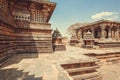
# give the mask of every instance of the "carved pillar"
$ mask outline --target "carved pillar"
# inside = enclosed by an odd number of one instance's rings
[[[105,38],[105,28],[106,26],[105,25],[101,25],[101,39],[104,40]]]
[[[30,21],[34,21],[34,11],[32,10],[30,10]]]
[[[36,20],[38,23],[38,9],[36,12]]]
[[[34,10],[33,16],[33,20],[35,23],[35,12]]]
[[[94,33],[95,35],[95,28],[91,28],[92,33],[95,38]]]
[[[40,21],[40,10],[39,12],[39,23]]]
[[[35,10],[32,10],[30,11],[31,13],[30,17],[31,15],[31,21],[35,22]]]
[[[35,22],[37,22],[37,11],[35,11]]]
[[[37,10],[37,22],[39,22],[39,10]]]
[[[119,26],[119,41],[120,39],[120,24]]]
[[[110,31],[112,32],[112,39],[114,39],[114,30]]]
[[[83,33],[82,38],[83,38],[86,32],[85,31],[84,29],[83,31],[82,35]]]
[[[108,33],[108,38],[111,39],[112,39],[112,27],[110,25]]]
[[[82,32],[81,28],[78,32],[78,39],[81,40],[82,38]]]
[[[115,33],[115,39],[118,40],[119,40],[119,27],[117,25]]]

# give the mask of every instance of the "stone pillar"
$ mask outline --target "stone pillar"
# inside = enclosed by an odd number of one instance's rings
[[[35,22],[37,22],[37,11],[35,11]]]
[[[118,40],[119,40],[119,27],[117,25],[115,33],[115,39]]]
[[[110,25],[108,33],[108,38],[111,39],[112,39],[112,27]]]
[[[35,11],[34,10],[30,10],[31,14],[30,15],[30,21],[33,21],[34,23],[35,19]]]
[[[112,30],[112,39],[114,39],[114,30]]]
[[[94,36],[95,30],[93,27],[91,30],[94,37],[96,36]]]
[[[82,40],[82,30],[79,30],[78,33],[78,39],[81,40]]]
[[[101,40],[104,40],[105,38],[105,28],[106,26],[105,25],[101,25]]]
[[[83,37],[82,35],[83,38],[86,32],[84,29],[83,33]]]
[[[39,17],[38,13],[39,14],[37,9],[36,14],[37,14],[36,17],[38,23],[38,17],[39,19],[38,15]]]
[[[120,24],[119,26],[119,41],[120,39]]]

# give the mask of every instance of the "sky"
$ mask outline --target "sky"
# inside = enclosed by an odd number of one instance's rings
[[[49,0],[52,2],[56,2],[57,4],[52,16],[51,15],[50,23],[52,24],[51,26],[53,30],[57,28],[58,28],[62,35],[65,36],[66,36],[67,28],[71,25],[77,23],[81,23],[92,22],[97,21],[103,19],[118,21],[120,21],[120,0]]]

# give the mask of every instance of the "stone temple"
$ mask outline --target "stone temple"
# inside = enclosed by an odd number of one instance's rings
[[[56,5],[56,3],[51,2],[48,0],[0,0],[0,36],[0,47],[1,45],[0,52],[0,62],[1,62],[7,58],[15,54],[16,53],[48,53],[53,52],[52,45],[52,30],[51,25],[52,24],[48,23],[51,16],[53,12]]]
[[[114,21],[105,20],[102,20],[94,22],[90,23],[87,23],[87,24],[80,27],[75,30],[76,32],[77,39],[82,43],[81,41],[83,41],[84,35],[89,31],[90,31],[95,39],[94,45],[100,48],[105,48],[116,47],[120,47],[120,22]]]
[[[76,34],[71,37],[70,45],[65,46],[62,39],[63,39],[61,34],[59,30],[57,28],[52,34],[52,30],[51,25],[49,21],[57,4],[48,0],[0,0],[0,80],[120,80],[120,70],[119,66],[120,66],[120,31],[120,22],[106,20],[102,20],[91,23],[89,23],[80,27],[74,30]],[[55,51],[54,53],[52,52]],[[54,54],[49,54],[52,53]]]

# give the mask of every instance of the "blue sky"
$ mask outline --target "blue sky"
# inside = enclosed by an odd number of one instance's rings
[[[91,22],[96,21],[102,19],[115,20],[120,21],[120,0],[51,0],[49,1],[56,2],[57,4],[55,10],[50,20],[50,22],[52,25],[51,27],[54,29],[58,28],[63,35],[67,34],[66,33],[66,29],[71,25],[77,23]]]

